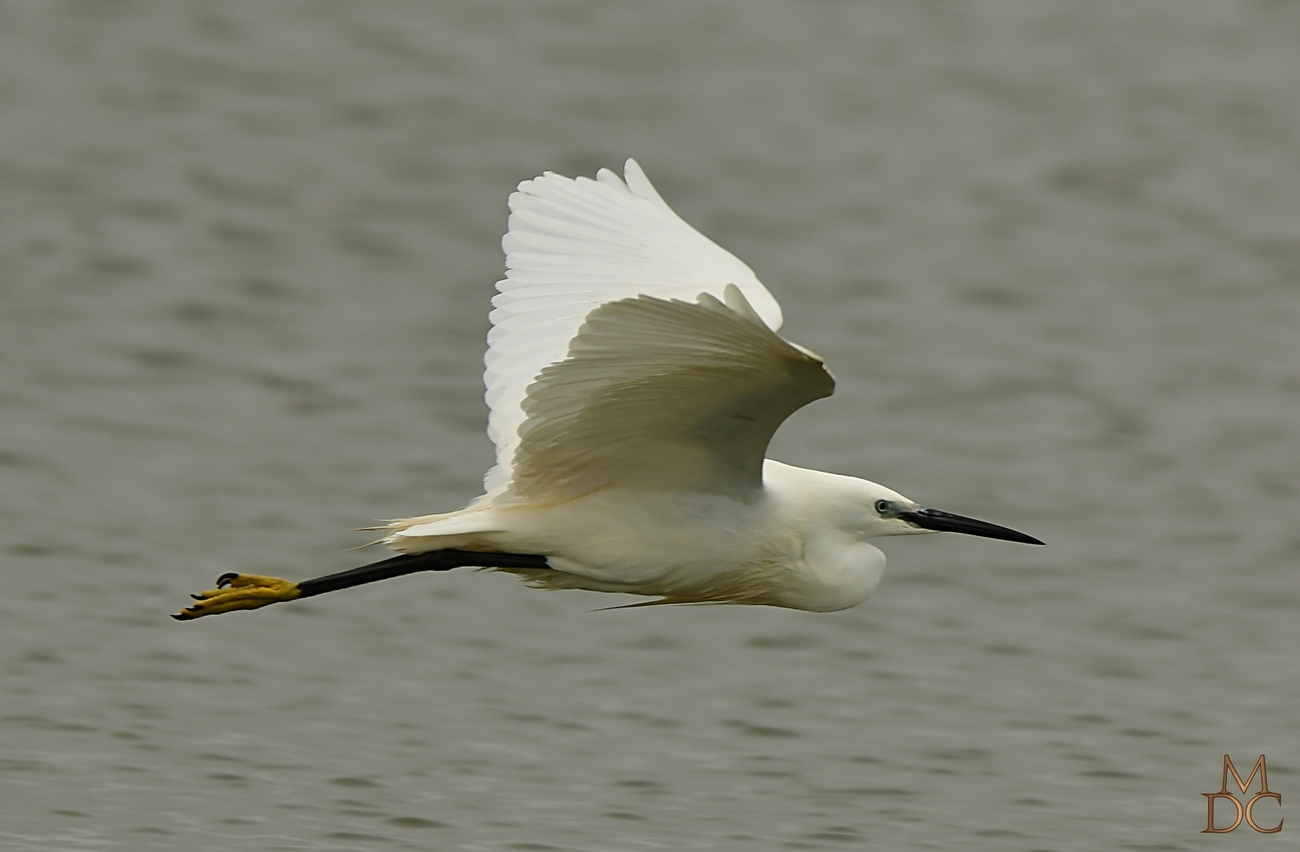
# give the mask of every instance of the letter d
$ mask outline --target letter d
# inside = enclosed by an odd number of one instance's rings
[[[1237,829],[1245,818],[1245,810],[1239,801],[1232,794],[1225,792],[1216,792],[1214,793],[1202,793],[1207,799],[1208,808],[1207,827],[1202,833],[1229,833]],[[1215,798],[1227,798],[1233,805],[1237,812],[1236,820],[1229,828],[1219,829],[1214,827],[1214,802]]]

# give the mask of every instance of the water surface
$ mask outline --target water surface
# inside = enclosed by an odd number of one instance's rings
[[[736,3],[9,3],[0,8],[0,850],[284,850],[1223,849],[1228,840],[1198,834],[1226,751],[1245,769],[1262,752],[1287,809],[1298,795],[1300,428],[1300,13],[1278,3]],[[1024,529],[1050,542],[1045,549],[948,536],[886,542],[891,565],[877,597],[833,616],[736,607],[591,612],[619,597],[530,591],[510,577],[472,572],[403,578],[327,598],[180,625],[165,616],[224,570],[308,577],[361,564],[367,522],[462,506],[491,460],[479,377],[508,191],[544,168],[584,175],[635,155],[681,215],[749,262],[786,307],[786,334],[826,357],[839,392],[795,416],[772,446],[778,459],[874,478],[928,504]]]

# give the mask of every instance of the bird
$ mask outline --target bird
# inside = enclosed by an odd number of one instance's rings
[[[533,587],[633,594],[648,598],[631,606],[674,604],[762,605],[818,612],[840,611],[863,603],[879,586],[887,560],[871,539],[946,531],[1036,545],[1044,542],[1013,529],[924,506],[887,487],[860,478],[788,465],[765,456],[774,431],[797,409],[831,395],[836,383],[817,354],[779,336],[782,308],[748,266],[685,222],[662,198],[635,160],[628,159],[622,177],[607,169],[575,180],[550,171],[521,183],[509,197],[509,223],[502,241],[507,272],[496,287],[484,366],[489,435],[496,448],[496,463],[484,476],[484,493],[458,511],[397,519],[375,527],[396,556],[351,570],[299,582],[251,574],[228,573],[174,618],[186,620],[295,600],[406,574],[471,566],[517,574]]]

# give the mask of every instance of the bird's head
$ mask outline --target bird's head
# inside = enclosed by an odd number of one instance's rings
[[[1033,537],[1006,527],[940,510],[924,507],[894,492],[874,496],[869,511],[868,526],[870,536],[904,535],[940,532],[954,532],[1022,543],[1040,545],[1045,543]]]
[[[860,540],[883,536],[946,532],[955,532],[1022,543],[1042,545],[1042,541],[1006,527],[935,509],[928,508],[880,484],[859,478],[794,467],[767,459],[764,468],[764,481],[768,491],[798,509],[814,528],[831,528]]]

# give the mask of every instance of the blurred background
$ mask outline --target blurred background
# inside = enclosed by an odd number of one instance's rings
[[[1300,526],[1300,5],[1283,2],[492,2],[82,2],[0,4],[0,850],[749,850],[762,849],[1221,850],[1227,840],[1199,833],[1227,751],[1244,773],[1261,752],[1284,806],[1261,802],[1256,820],[1269,827],[1299,800]],[[528,590],[510,576],[473,572],[407,577],[320,599],[182,625],[166,617],[225,570],[312,577],[381,558],[354,529],[382,518],[456,509],[475,495],[490,460],[480,367],[510,190],[545,169],[589,176],[632,155],[685,219],[748,262],[786,308],[785,335],[823,355],[840,382],[835,396],[796,414],[775,440],[774,458],[876,479],[927,504],[1009,525],[1047,540],[1045,549],[948,535],[884,542],[892,564],[875,598],[832,616],[745,607],[593,611],[631,598]]]

